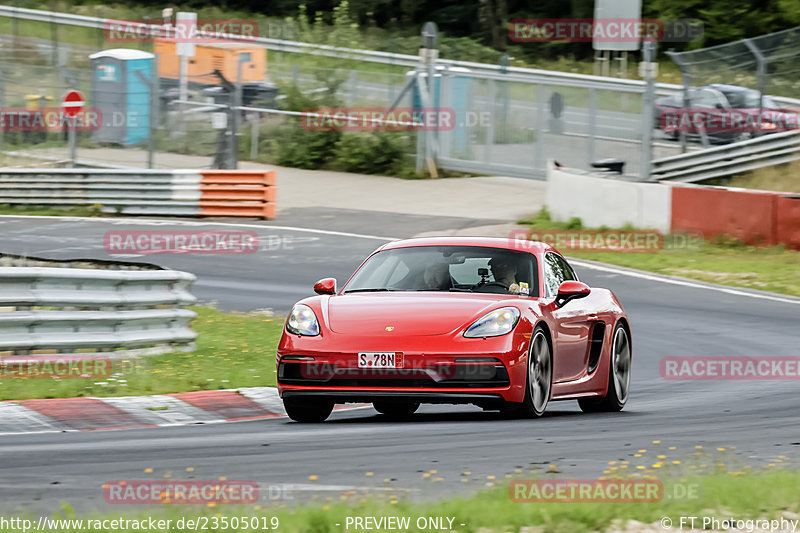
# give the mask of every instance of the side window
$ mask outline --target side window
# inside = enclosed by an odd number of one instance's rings
[[[565,281],[578,280],[577,276],[572,268],[563,258],[556,254],[548,252],[545,256],[545,281],[548,291],[548,296],[555,296],[561,283]]]
[[[547,296],[551,297],[555,296],[562,281],[562,272],[556,255],[552,253],[547,253],[545,256],[544,267],[545,283],[547,290]]]
[[[715,91],[707,89],[704,89],[699,92],[695,107],[702,108],[715,109],[719,105],[725,108],[725,98]]]
[[[556,261],[559,263],[562,274],[562,281],[578,280],[578,279],[574,271],[571,267],[566,261],[563,257],[556,255]]]

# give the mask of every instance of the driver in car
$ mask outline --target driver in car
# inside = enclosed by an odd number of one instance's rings
[[[510,294],[520,294],[520,286],[516,280],[517,268],[509,259],[502,257],[493,257],[488,263],[490,269],[495,281],[507,287]]]

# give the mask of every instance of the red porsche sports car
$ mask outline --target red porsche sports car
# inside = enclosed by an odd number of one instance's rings
[[[632,353],[630,325],[621,305],[610,289],[591,288],[580,281],[571,266],[555,249],[545,243],[501,238],[413,238],[385,244],[369,256],[340,290],[332,278],[322,279],[313,288],[319,295],[298,302],[288,316],[277,353],[278,388],[289,416],[300,423],[325,421],[336,403],[369,402],[382,414],[399,419],[413,414],[421,403],[470,404],[527,417],[540,417],[551,400],[577,399],[583,411],[620,411],[628,399]]]

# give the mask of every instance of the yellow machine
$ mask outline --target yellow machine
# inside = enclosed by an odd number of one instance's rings
[[[188,58],[187,75],[190,84],[219,85],[220,81],[218,77],[212,74],[214,70],[219,70],[227,80],[233,83],[237,81],[237,67],[240,57],[243,62],[240,81],[244,83],[265,81],[267,67],[266,50],[263,46],[241,43],[204,43],[195,45],[195,56]],[[176,52],[176,42],[156,39],[154,45],[154,51],[158,56],[159,77],[163,78],[177,80],[180,72],[180,59]]]

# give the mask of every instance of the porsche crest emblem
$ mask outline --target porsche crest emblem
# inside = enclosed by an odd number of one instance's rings
[[[386,326],[385,329],[388,332],[390,332],[394,330],[396,328],[393,326]]]

